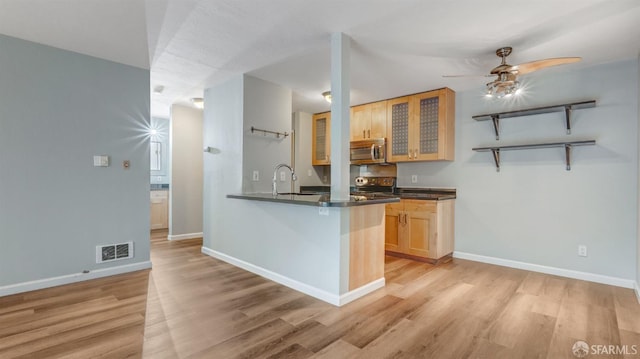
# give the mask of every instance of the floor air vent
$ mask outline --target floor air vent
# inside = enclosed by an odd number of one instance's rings
[[[127,242],[125,243],[115,244],[96,246],[96,263],[100,263],[124,259],[133,258],[133,242]]]

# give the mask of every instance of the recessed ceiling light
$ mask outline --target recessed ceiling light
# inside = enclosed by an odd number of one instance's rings
[[[204,108],[204,99],[202,98],[191,98],[191,101],[197,108],[202,109]]]
[[[326,91],[322,93],[322,95],[327,102],[331,103],[332,99],[331,91]]]

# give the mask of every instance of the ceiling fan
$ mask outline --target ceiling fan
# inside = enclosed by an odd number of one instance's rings
[[[496,50],[496,55],[502,59],[501,64],[492,69],[486,77],[497,76],[494,81],[487,83],[487,96],[500,98],[505,97],[510,97],[518,92],[520,84],[517,80],[517,76],[526,74],[549,67],[581,61],[581,57],[571,57],[551,58],[533,61],[516,65],[507,64],[506,59],[512,52],[512,47],[503,47]],[[446,75],[443,77],[463,77],[467,75]]]

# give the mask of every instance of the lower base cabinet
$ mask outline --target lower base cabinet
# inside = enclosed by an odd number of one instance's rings
[[[436,260],[453,252],[454,226],[454,200],[444,200],[440,201],[404,199],[397,203],[387,204],[385,208],[385,250],[391,254],[399,254]]]
[[[150,222],[150,229],[164,229],[168,228],[168,191],[160,190],[156,191],[150,191],[150,211],[151,215]]]

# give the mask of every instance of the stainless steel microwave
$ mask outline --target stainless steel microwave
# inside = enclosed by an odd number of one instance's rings
[[[377,138],[375,139],[370,139],[350,142],[350,163],[353,165],[378,164],[382,164],[386,163],[386,138]]]

